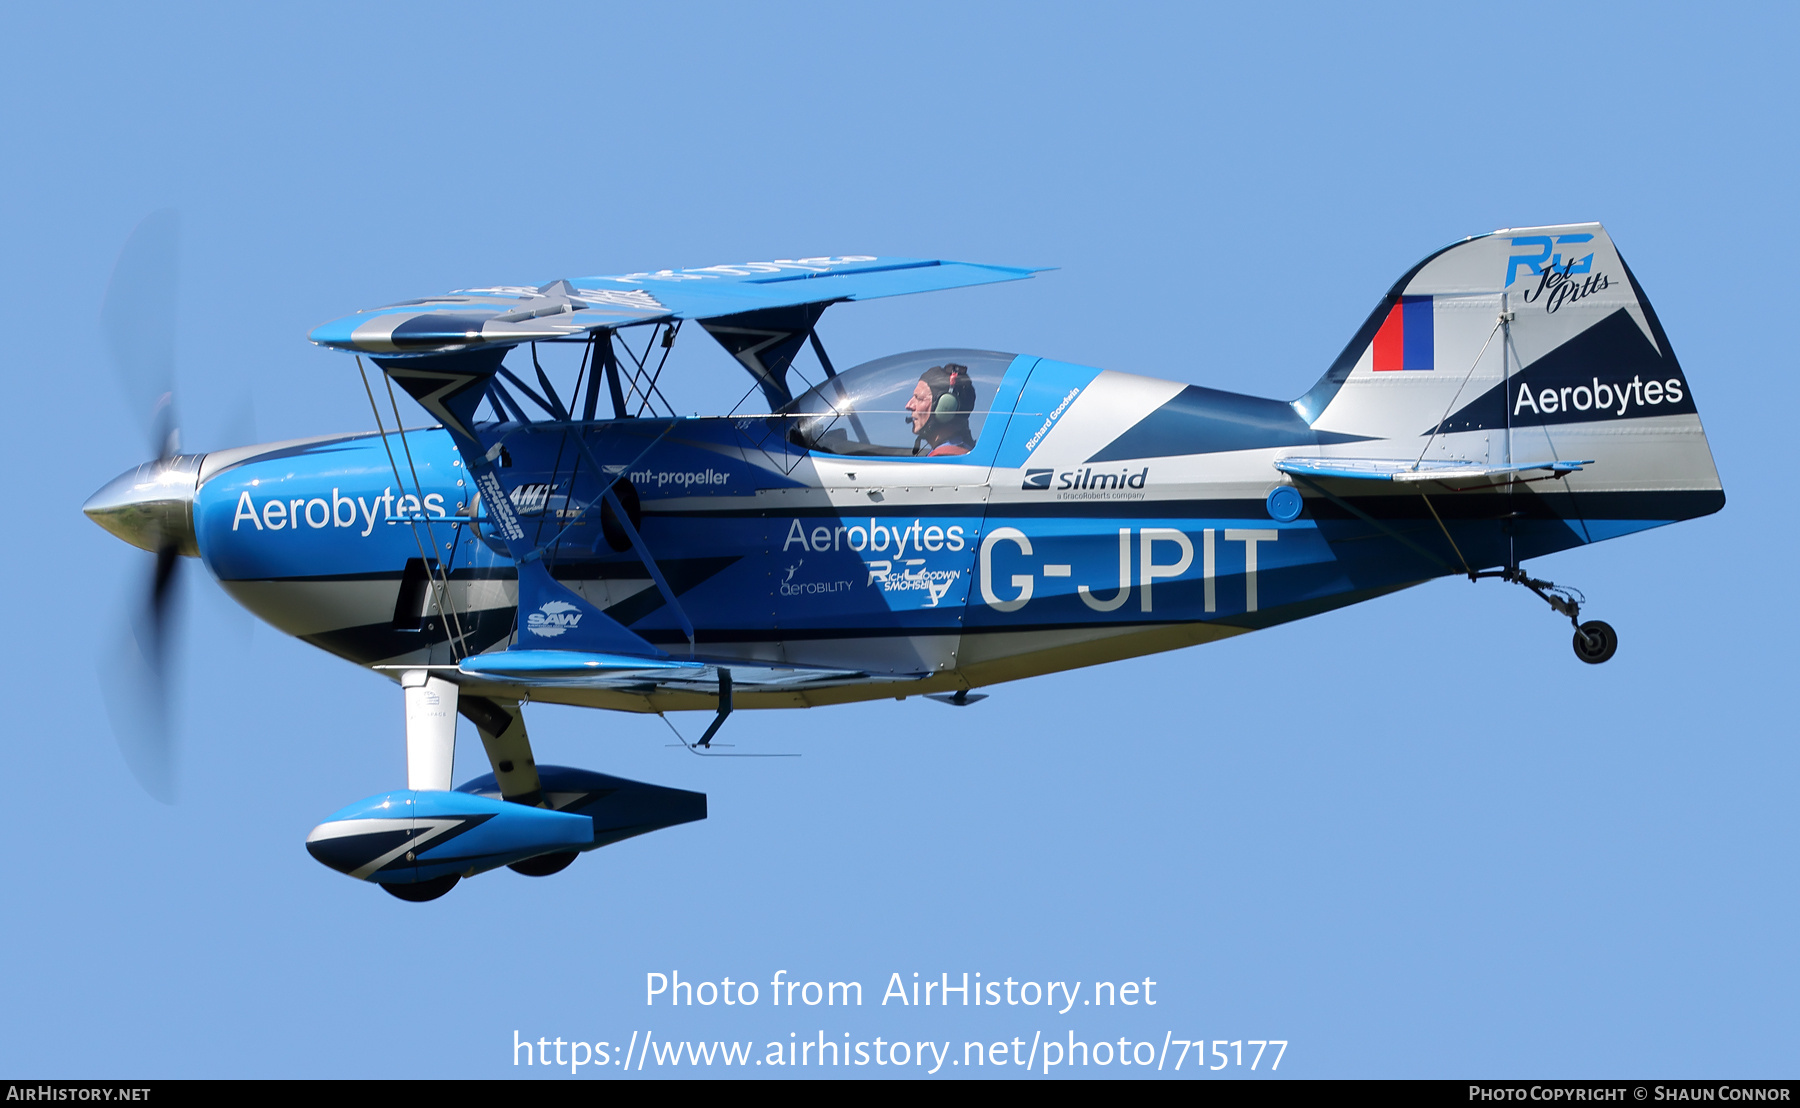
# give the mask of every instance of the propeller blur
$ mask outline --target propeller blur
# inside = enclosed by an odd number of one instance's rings
[[[101,666],[101,681],[113,727],[128,765],[149,794],[168,803],[175,799],[175,756],[168,704],[174,602],[178,593],[182,556],[198,556],[191,523],[191,506],[200,457],[178,455],[180,436],[173,398],[179,216],[170,208],[149,214],[135,229],[119,255],[102,303],[101,328],[125,397],[143,423],[155,459],[114,480],[87,501],[84,513],[117,536],[155,556],[140,590],[141,603]]]

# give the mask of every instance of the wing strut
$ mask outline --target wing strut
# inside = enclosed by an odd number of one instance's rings
[[[529,399],[543,411],[558,421],[567,421],[567,414],[561,411],[560,406],[540,395],[509,369],[502,365],[498,368],[498,373],[509,381]],[[523,410],[515,412],[523,419]]]
[[[620,379],[620,369],[613,343],[614,331],[608,330],[603,333],[602,350],[610,397],[616,419],[629,418]]]
[[[590,336],[583,358],[582,365],[577,377],[577,391],[580,391],[582,373],[587,374],[585,399],[582,418],[583,422],[592,422],[595,418],[598,400],[598,391],[602,369],[602,358],[598,345],[604,332],[597,332]],[[572,393],[571,402],[576,398]]]
[[[808,335],[812,348],[827,378],[835,378],[837,374],[827,355],[822,343],[817,335],[816,326],[809,331]]]
[[[816,331],[816,326],[808,332],[809,341],[827,380],[836,380],[837,374]],[[868,444],[870,440],[853,405],[848,404],[843,384],[837,384],[836,395],[841,399],[845,399],[850,423],[858,441]]]
[[[564,407],[551,382],[538,360],[536,343],[530,344],[531,358],[537,378],[552,406],[552,414],[561,421],[568,422],[571,418],[568,410]]]
[[[625,532],[631,545],[679,622],[687,639],[691,653],[696,641],[694,627],[616,495],[609,483],[603,495],[604,502],[612,509],[616,521]],[[594,464],[593,458],[589,455],[590,464]]]
[[[602,493],[602,499],[612,510],[616,520],[664,599],[674,613],[688,641],[691,653],[696,641],[694,626],[667,581],[613,489],[616,479],[606,484]],[[580,432],[574,432],[571,436],[596,474],[605,475],[606,469],[597,460]]]

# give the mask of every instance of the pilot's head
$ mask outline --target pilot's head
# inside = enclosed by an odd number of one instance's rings
[[[954,431],[966,431],[969,416],[975,408],[975,389],[966,366],[947,362],[940,366],[933,366],[924,372],[906,406],[907,417],[915,435],[929,439],[939,439]]]

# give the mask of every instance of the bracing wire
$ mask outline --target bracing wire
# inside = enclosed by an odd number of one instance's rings
[[[714,753],[701,750],[696,744],[689,743],[664,713],[657,713],[675,736],[682,747],[692,754],[699,757],[744,758],[795,758],[803,756],[798,753]]]
[[[462,628],[459,614],[449,599],[450,587],[447,565],[448,557],[439,561],[442,581],[442,601],[440,607],[440,617],[446,620],[446,631],[453,631],[455,647],[463,656],[467,656],[466,636]],[[424,516],[424,494],[406,436],[401,432],[399,436],[409,464],[420,506],[420,513],[435,554],[435,532],[430,518]],[[391,378],[383,374],[397,430],[400,428],[400,416]],[[431,562],[429,558],[426,562],[426,569],[429,576]]]
[[[432,571],[432,561],[436,561],[438,534],[430,529],[430,522],[425,523],[425,530],[432,541],[432,550],[425,549],[425,540],[419,539],[419,520],[415,516],[406,521],[412,531],[412,540],[419,550],[419,560],[432,584],[432,606],[437,609],[437,616],[445,625],[445,632],[455,636],[455,648],[468,656],[468,644],[464,643],[463,622],[457,620],[446,602],[449,586],[447,573],[441,587]],[[394,447],[387,439],[387,426],[382,425],[382,410],[374,401],[374,390],[369,387],[369,373],[362,362],[362,353],[356,356],[356,372],[362,376],[362,389],[369,400],[369,412],[374,415],[374,427],[382,436],[382,450],[387,451],[387,464],[394,474],[394,484],[400,487],[401,495],[407,494],[407,482],[400,477],[400,462],[394,461]],[[394,430],[400,433],[400,405],[394,405]],[[416,487],[419,498],[419,515],[425,511],[424,488]],[[412,482],[418,487],[418,471],[414,471]],[[408,444],[404,433],[400,434],[400,445]],[[412,464],[412,451],[407,450],[407,464]],[[387,388],[391,400],[394,387],[390,382]]]
[[[1479,364],[1494,336],[1505,322],[1504,317],[1499,317],[1494,326],[1463,379],[1453,397],[1414,464],[1413,470],[1417,471],[1434,440],[1443,431],[1444,425],[1454,408],[1456,403]]]

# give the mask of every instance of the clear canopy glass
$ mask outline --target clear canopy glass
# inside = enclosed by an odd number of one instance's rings
[[[821,383],[786,406],[780,414],[797,417],[789,439],[811,450],[838,455],[944,457],[966,453],[980,437],[997,390],[1015,355],[985,350],[947,348],[906,352],[863,363]]]

